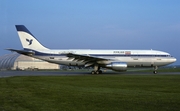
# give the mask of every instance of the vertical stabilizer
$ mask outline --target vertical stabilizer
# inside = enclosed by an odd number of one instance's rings
[[[44,47],[32,34],[24,25],[16,25],[16,28],[21,42],[24,49],[39,50],[48,50],[48,48]]]

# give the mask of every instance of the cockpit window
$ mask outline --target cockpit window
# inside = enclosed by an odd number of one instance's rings
[[[171,55],[167,55],[167,57],[173,57]]]

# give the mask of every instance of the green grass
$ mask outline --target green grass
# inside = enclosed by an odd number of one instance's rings
[[[178,111],[180,108],[180,75],[98,75],[90,76],[92,75],[84,76],[40,76],[22,77],[18,77],[0,78],[0,111],[119,111],[123,110],[130,111],[134,110],[151,111]]]
[[[157,73],[162,72],[180,72],[180,68],[171,68],[167,67],[163,68],[165,67],[160,67],[160,69],[159,67],[157,71],[159,72]],[[152,68],[138,68],[140,69],[136,68],[128,68],[127,72],[128,71],[139,72],[153,72],[154,69]]]
[[[160,68],[159,67],[158,72],[180,72],[180,68]]]

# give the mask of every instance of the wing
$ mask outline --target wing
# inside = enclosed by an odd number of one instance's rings
[[[80,61],[85,63],[85,67],[87,67],[98,63],[98,61],[106,61],[110,60],[105,58],[93,56],[87,55],[83,55],[77,54],[70,53],[66,54],[67,56],[68,57],[70,58],[68,59],[73,59],[73,61]]]

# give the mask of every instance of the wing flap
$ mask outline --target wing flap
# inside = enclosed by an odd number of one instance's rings
[[[106,61],[109,59],[98,57],[87,55],[83,55],[77,54],[69,53],[68,52],[67,57],[69,57],[69,59],[73,59],[73,61],[81,61],[85,63],[86,65],[84,66],[91,66],[95,64],[97,64],[98,61]]]

